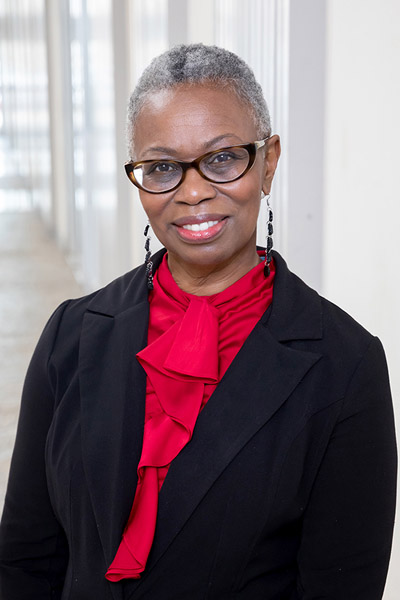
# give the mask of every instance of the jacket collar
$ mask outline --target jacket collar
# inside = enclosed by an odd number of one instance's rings
[[[273,299],[270,309],[270,314],[264,315],[262,321],[268,328],[277,341],[284,342],[294,340],[317,340],[322,338],[322,316],[321,299],[317,292],[309,287],[298,277],[289,270],[285,261],[277,252],[273,252],[276,269],[274,285]]]
[[[261,320],[269,329],[277,341],[283,342],[292,340],[311,339],[317,340],[322,338],[321,299],[317,292],[310,288],[298,277],[289,270],[285,261],[280,254],[274,251],[273,256],[276,267],[273,301],[269,309]],[[111,283],[96,294],[88,306],[88,310],[112,317],[117,316],[136,305],[146,302],[148,295],[145,266],[143,265]],[[152,256],[155,271],[161,262],[166,250],[162,249]]]

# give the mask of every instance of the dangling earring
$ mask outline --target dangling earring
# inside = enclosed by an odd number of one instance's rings
[[[149,290],[153,290],[153,263],[150,259],[151,257],[150,244],[150,240],[152,238],[148,235],[150,227],[150,223],[148,223],[144,230],[144,235],[146,239],[145,242],[145,252],[146,250],[145,258],[146,272],[147,282],[147,286]]]
[[[272,237],[273,231],[273,212],[270,206],[270,194],[265,195],[267,206],[267,234],[265,254],[264,273],[265,277],[268,277],[270,274],[270,264],[272,260],[272,255],[273,241]]]

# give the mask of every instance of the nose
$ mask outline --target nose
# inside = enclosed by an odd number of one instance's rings
[[[211,199],[215,197],[217,192],[213,184],[202,177],[198,171],[193,166],[187,170],[181,183],[177,189],[174,196],[175,201],[178,202],[195,205],[205,200]]]

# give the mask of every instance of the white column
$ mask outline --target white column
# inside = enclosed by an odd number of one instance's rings
[[[115,131],[116,157],[117,167],[116,171],[117,201],[118,257],[118,261],[121,272],[128,271],[134,266],[133,255],[133,249],[134,245],[132,232],[133,226],[133,202],[139,200],[136,198],[132,199],[131,186],[125,173],[123,165],[128,160],[125,137],[126,115],[128,99],[133,87],[132,60],[130,49],[130,34],[129,5],[128,0],[122,0],[118,2],[113,2],[112,11],[113,25],[112,29],[113,41],[114,83]]]
[[[168,0],[168,45],[171,47],[178,44],[187,43],[188,37],[187,33],[188,9],[188,4],[187,0]]]
[[[287,162],[288,206],[287,205],[285,247],[289,266],[310,285],[321,290],[323,202],[323,167],[325,92],[325,16],[326,0],[290,0],[290,30],[288,124],[287,136],[282,139],[283,163]]]
[[[68,26],[69,16],[67,3],[63,0],[59,2],[46,0],[46,21],[49,106],[50,128],[51,162],[52,166],[51,179],[51,189],[53,212],[53,228],[57,241],[64,250],[71,250],[73,242],[71,223],[73,210],[73,181],[72,114],[69,84],[70,79]]]

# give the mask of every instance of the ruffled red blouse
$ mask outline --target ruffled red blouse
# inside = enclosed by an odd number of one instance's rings
[[[155,533],[158,504],[158,495],[171,462],[191,439],[198,415],[208,400],[248,336],[271,302],[275,269],[271,262],[271,275],[265,279],[262,262],[233,284],[218,294],[207,296],[196,296],[182,291],[175,282],[168,268],[167,253],[155,274],[153,291],[149,293],[150,311],[147,346],[136,355],[147,374],[145,421],[142,452],[138,467],[138,482],[131,512],[118,551],[106,574],[107,579],[114,582],[126,578],[139,578],[145,567]]]

